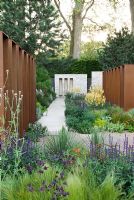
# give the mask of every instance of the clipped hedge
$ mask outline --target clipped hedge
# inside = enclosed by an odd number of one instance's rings
[[[96,60],[87,60],[81,59],[79,60],[75,60],[75,61],[70,67],[69,65],[68,71],[73,74],[87,74],[90,79],[91,76],[91,72],[94,71],[101,71],[101,68],[98,61]]]
[[[68,58],[64,59],[47,59],[36,61],[39,62],[41,62],[44,67],[48,70],[49,74],[53,79],[55,73],[56,74],[87,74],[90,79],[91,75],[91,71],[100,71],[101,69],[99,62],[97,60],[93,60],[81,59],[79,60]]]

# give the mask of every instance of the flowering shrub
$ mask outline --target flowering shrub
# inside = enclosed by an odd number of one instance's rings
[[[4,111],[5,115],[1,116],[0,117],[0,134],[1,142],[0,140],[1,154],[1,179],[3,180],[7,177],[5,176],[11,175],[14,177],[19,177],[21,173],[22,174],[25,173],[25,168],[29,165],[33,168],[37,168],[36,162],[42,155],[38,146],[36,142],[39,138],[45,134],[46,134],[46,128],[42,128],[39,124],[31,125],[27,133],[27,136],[20,138],[19,135],[19,122],[20,118],[21,106],[23,100],[23,96],[20,91],[18,92],[5,90],[6,84],[8,80],[8,75],[9,71],[8,70],[6,71],[7,75],[6,80],[4,85],[0,90],[0,109],[2,105],[2,102],[5,102],[4,109]],[[6,118],[9,114],[11,116],[10,117],[7,122],[8,126],[6,124],[5,126]],[[9,95],[9,94],[11,93],[12,94],[11,99]]]
[[[98,129],[111,132],[123,132],[127,130],[129,132],[134,132],[134,123],[133,110],[128,112],[124,112],[123,109],[117,106],[112,105],[108,104],[105,103],[105,98],[103,94],[103,90],[102,90],[98,88],[94,90],[92,89],[90,90],[95,92],[94,93],[90,94],[90,91],[86,96],[82,94],[68,93],[67,94],[65,99],[66,111],[65,109],[66,123],[67,127],[68,126],[69,130],[74,130],[78,132],[79,133],[90,134],[94,128],[98,128]],[[97,94],[95,93],[96,90],[99,91]]]
[[[4,103],[4,115],[0,117],[0,136],[1,142],[0,140],[1,154],[1,179],[6,177],[6,175],[11,173],[13,175],[11,176],[16,176],[24,170],[20,167],[22,156],[22,151],[24,143],[24,138],[19,138],[19,123],[21,107],[23,96],[21,92],[22,91],[16,92],[14,90],[10,91],[6,90],[5,92],[7,82],[8,80],[9,70],[6,70],[6,78],[5,83],[1,89],[0,87],[0,110],[3,105],[3,101]],[[9,93],[13,94],[11,99],[10,99]],[[8,119],[6,123],[6,118]],[[7,117],[10,116],[9,118]]]
[[[100,128],[104,128],[106,124],[106,120],[98,118],[97,118],[94,123],[94,126],[96,126]]]
[[[76,87],[72,89],[71,92],[74,93],[80,93],[81,91],[82,90],[78,87]]]
[[[125,125],[122,123],[117,122],[116,124],[115,124],[111,122],[107,122],[105,127],[105,131],[106,130],[110,132],[115,132],[122,133],[125,129]]]
[[[134,195],[133,189],[134,177],[133,165],[134,161],[134,146],[129,146],[127,137],[126,136],[122,146],[112,144],[113,140],[110,136],[108,145],[104,144],[103,140],[97,135],[89,140],[89,144],[87,144],[87,148],[82,148],[80,144],[72,144],[73,136],[70,141],[69,137],[68,139],[69,132],[66,132],[64,128],[61,133],[53,140],[48,144],[46,153],[49,153],[49,156],[46,161],[39,157],[37,153],[36,153],[35,157],[31,156],[31,151],[29,154],[29,148],[34,144],[28,143],[25,147],[24,156],[27,160],[25,173],[20,173],[18,177],[14,176],[14,177],[8,175],[5,179],[2,180],[2,200],[6,199],[9,200],[22,200],[29,199],[38,200],[36,199],[44,200],[44,195],[46,200],[62,200],[67,199],[71,200],[78,199],[86,200],[93,199],[93,200],[100,199],[106,200],[133,199]],[[54,165],[48,163],[49,158],[51,158]],[[36,170],[32,162],[35,162]],[[26,155],[28,152],[28,160]]]
[[[25,139],[28,139],[34,142],[39,141],[40,138],[45,136],[48,135],[48,131],[46,127],[42,127],[40,123],[36,122],[33,124],[29,124],[29,126],[28,130],[27,130],[25,135]]]
[[[84,164],[84,165],[89,167],[88,168],[93,170],[92,173],[96,175],[96,179],[99,184],[104,180],[107,174],[111,172],[114,173],[115,177],[116,177],[115,182],[114,184],[117,186],[121,186],[122,195],[120,199],[134,199],[134,144],[130,145],[128,142],[128,137],[125,136],[123,142],[122,140],[122,144],[116,143],[116,145],[113,141],[113,137],[109,134],[109,143],[108,141],[106,145],[103,141],[99,140],[97,143],[93,140],[89,142],[90,153],[88,157],[87,156],[87,160]],[[101,135],[97,134],[97,138]],[[127,195],[127,198],[123,198],[123,196],[126,197]]]
[[[104,105],[106,100],[104,95],[104,91],[99,87],[92,87],[87,94],[85,98],[86,102],[91,105],[96,106],[103,106]]]

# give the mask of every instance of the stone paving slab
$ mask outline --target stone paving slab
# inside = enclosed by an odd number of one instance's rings
[[[65,105],[64,98],[62,97],[58,98],[56,98],[49,107],[47,111],[47,113],[46,111],[38,122],[44,127],[45,126],[47,127],[50,134],[50,135],[54,135],[58,134],[58,130],[59,131],[63,128],[61,127],[66,127],[65,122],[65,117],[64,113],[65,109]]]

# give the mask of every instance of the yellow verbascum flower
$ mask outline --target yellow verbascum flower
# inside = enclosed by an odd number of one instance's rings
[[[78,87],[74,88],[70,91],[73,93],[80,93],[81,91],[82,90]]]
[[[106,99],[104,95],[104,90],[100,87],[91,87],[89,91],[86,95],[85,99],[87,103],[92,105],[97,106],[101,105],[102,106],[105,104],[106,100]]]

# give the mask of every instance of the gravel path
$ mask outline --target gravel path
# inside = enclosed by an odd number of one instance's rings
[[[112,145],[117,145],[118,150],[120,148],[121,152],[125,150],[127,145],[129,146],[129,144],[134,151],[134,133],[129,133],[125,132],[127,133],[102,133],[103,139],[104,139],[104,143],[107,145],[111,145],[112,142]],[[73,139],[76,139],[74,140],[78,142],[77,143],[83,146],[84,146],[89,149],[90,148],[91,134],[90,135],[86,134],[81,134],[73,132],[71,132],[71,135]],[[45,145],[50,138],[51,137],[57,137],[57,135],[51,134],[49,135],[44,137],[40,139],[40,145],[43,146]],[[125,143],[125,147],[124,145]],[[119,146],[120,144],[120,147]]]
[[[124,147],[124,141],[126,146],[127,144],[132,146],[133,145],[134,147],[134,133],[130,133],[126,132],[122,133],[114,133],[104,132],[106,133],[101,133],[102,136],[104,140],[104,143],[108,145],[112,144],[113,145],[120,145],[121,149],[125,148]],[[89,146],[90,142],[89,142],[91,138],[91,135],[83,134],[76,133],[72,133],[72,134],[77,140],[78,141],[83,144],[87,146]]]

